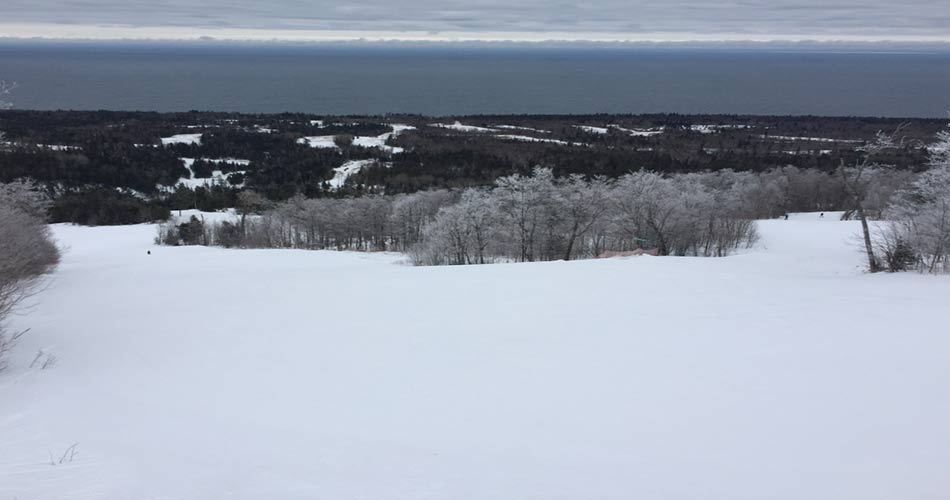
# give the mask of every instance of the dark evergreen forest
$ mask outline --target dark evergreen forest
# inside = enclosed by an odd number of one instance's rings
[[[0,130],[5,134],[0,149],[0,183],[29,177],[43,185],[53,197],[52,220],[94,224],[122,224],[164,219],[170,210],[193,208],[211,210],[236,206],[238,192],[251,189],[276,202],[300,195],[311,198],[410,193],[431,189],[489,185],[501,176],[530,173],[535,167],[550,168],[557,177],[572,174],[613,178],[643,169],[665,174],[725,170],[762,172],[790,166],[832,173],[841,162],[851,162],[860,154],[856,149],[880,131],[891,132],[899,127],[904,146],[886,161],[902,169],[918,170],[926,163],[926,145],[945,124],[944,120],[916,119],[675,115],[466,116],[456,117],[392,116],[374,117],[322,117],[299,114],[259,115],[200,112],[179,113],[0,110]],[[342,183],[333,183],[334,169],[354,160],[368,160]],[[161,140],[184,134],[200,134],[200,140]],[[322,144],[307,143],[306,137],[321,138]]]

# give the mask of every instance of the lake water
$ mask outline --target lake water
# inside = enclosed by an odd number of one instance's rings
[[[297,111],[324,114],[419,113],[429,115],[470,114],[562,114],[674,112],[683,113],[855,115],[913,117],[946,117],[950,106],[950,54],[816,53],[565,49],[363,48],[271,46],[178,46],[115,44],[38,44],[0,43],[0,79],[17,81],[20,86],[11,97],[19,109],[88,109],[185,111],[190,109],[253,112]]]

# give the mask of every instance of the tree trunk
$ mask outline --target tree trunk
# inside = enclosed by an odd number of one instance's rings
[[[869,272],[874,273],[881,271],[880,265],[875,257],[869,227],[864,209],[859,202],[856,205],[856,209],[862,225],[863,237],[869,265]]]
[[[573,248],[578,237],[578,225],[576,221],[572,229],[565,253],[564,258],[565,261],[570,261]]]
[[[869,272],[874,273],[879,272],[881,269],[874,255],[869,226],[867,220],[866,214],[864,210],[858,184],[865,165],[860,166],[861,170],[854,177],[849,178],[845,169],[844,160],[842,160],[838,170],[847,193],[851,198],[855,212],[857,212],[862,226],[863,236],[869,267]]]

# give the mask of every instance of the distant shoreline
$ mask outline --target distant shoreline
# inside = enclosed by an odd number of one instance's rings
[[[285,49],[289,48],[403,50],[416,49],[455,50],[552,50],[678,52],[732,52],[809,54],[813,53],[836,54],[890,54],[901,55],[950,53],[950,40],[808,40],[617,40],[613,41],[591,40],[480,40],[465,39],[451,40],[345,38],[335,39],[322,39],[234,38],[207,36],[135,38],[63,37],[40,37],[0,36],[0,47],[103,47],[150,48]]]
[[[950,123],[950,118],[933,117],[854,115],[782,115],[719,113],[678,113],[674,112],[636,113],[486,113],[437,115],[417,113],[333,114],[293,111],[257,113],[237,111],[215,110],[156,111],[129,109],[40,109],[16,107],[8,110],[0,110],[0,125],[3,124],[4,114],[39,113],[55,115],[94,114],[107,117],[111,115],[152,115],[174,117],[185,117],[192,116],[196,118],[266,120],[291,118],[332,120],[346,119],[384,123],[395,123],[407,120],[427,120],[444,121],[449,120],[476,121],[514,119],[559,120],[581,124],[593,120],[670,120],[681,119],[684,125],[699,123],[727,124],[746,121],[763,122],[779,120],[826,121],[853,122],[858,121],[871,121],[878,123],[899,125],[904,122],[945,124]]]

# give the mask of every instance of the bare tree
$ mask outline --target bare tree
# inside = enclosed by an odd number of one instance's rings
[[[237,206],[237,210],[240,216],[240,226],[242,234],[246,232],[246,220],[248,215],[260,212],[269,205],[268,200],[262,195],[254,191],[246,190],[238,193]]]

